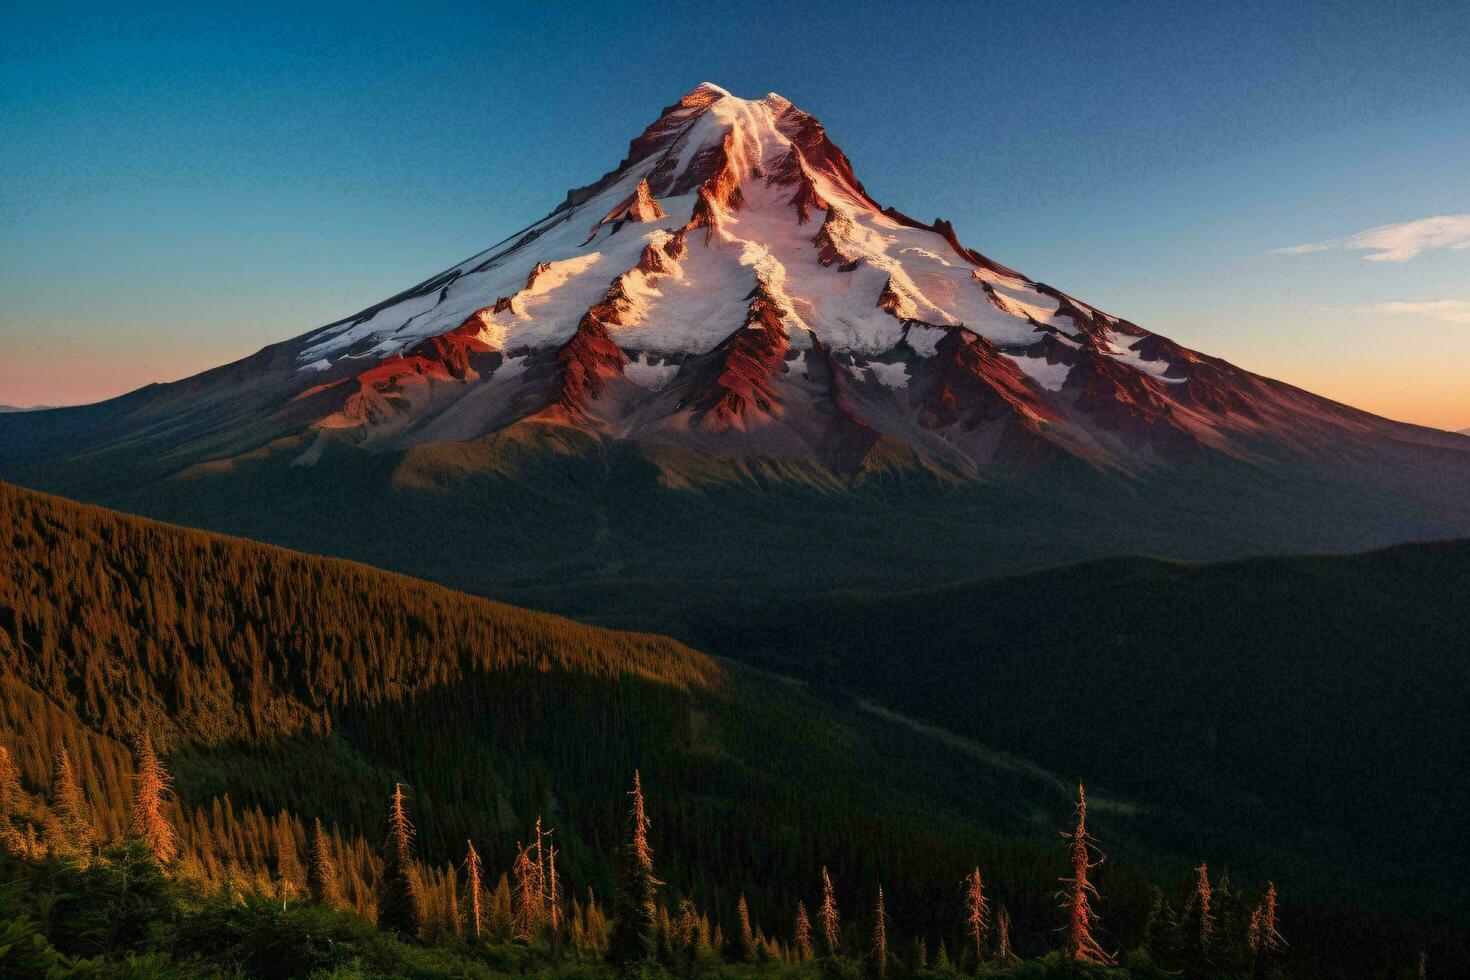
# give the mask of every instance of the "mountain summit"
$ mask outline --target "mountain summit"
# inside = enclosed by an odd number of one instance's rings
[[[842,471],[922,457],[957,475],[1041,462],[1063,454],[1123,466],[1188,459],[1204,451],[1251,457],[1261,434],[1296,440],[1372,432],[1434,442],[1429,432],[1385,422],[1199,354],[1010,269],[963,245],[948,222],[923,223],[873,201],[819,121],[776,93],[748,101],[704,82],[668,108],[631,143],[622,163],[514,237],[378,305],[305,336],[293,355],[301,382],[292,407],[321,435],[378,446],[470,439],[525,421],[586,426],[610,437],[818,460]]]
[[[794,587],[921,584],[1122,550],[1205,558],[1279,550],[1347,550],[1470,533],[1470,438],[1375,417],[1184,347],[967,247],[944,219],[925,223],[874,201],[818,120],[775,93],[749,101],[705,82],[662,111],[614,168],[508,239],[362,312],[197,376],[82,408],[0,415],[0,476],[123,509],[369,561],[567,611],[567,576],[635,575],[728,596],[726,581],[791,579]],[[498,591],[542,576],[556,592]]]

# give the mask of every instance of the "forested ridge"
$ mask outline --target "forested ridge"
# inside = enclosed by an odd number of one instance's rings
[[[468,674],[529,668],[607,677],[626,675],[678,686],[713,684],[721,671],[710,659],[664,637],[596,630],[565,619],[494,603],[367,567],[132,518],[0,485],[7,555],[0,585],[0,643],[9,676],[24,681],[108,734],[117,735],[143,726],[161,729],[194,743],[329,731],[333,711],[402,700],[463,679]]]
[[[52,956],[55,969],[122,970],[129,959],[184,976],[241,968],[252,975],[496,975],[510,971],[592,976],[631,966],[693,975],[725,972],[1050,975],[1082,958],[1056,893],[1078,864],[1054,833],[1071,825],[1075,786],[821,691],[711,659],[663,637],[610,632],[477,599],[372,569],[132,518],[0,485],[0,734],[6,843],[0,899],[0,955]],[[1086,888],[1096,888],[1097,950],[1135,976],[1166,966],[1202,976],[1411,974],[1423,947],[1433,976],[1447,948],[1445,934],[1386,920],[1364,941],[1362,920],[1339,919],[1319,904],[1292,906],[1290,882],[1280,882],[1279,947],[1250,929],[1268,894],[1266,876],[1193,869],[1208,854],[1168,855],[1141,840],[1140,804],[1099,788],[1090,794],[1089,831],[1105,840],[1113,859],[1087,870]],[[653,904],[629,945],[628,777],[640,770],[646,849],[657,862]],[[984,945],[966,953],[971,917],[969,874],[982,868],[987,913]],[[824,952],[817,920],[833,880],[842,922]],[[475,851],[482,932],[473,936],[468,846]],[[158,790],[141,825],[139,800],[156,765]],[[1204,893],[1216,897],[1207,941],[1197,919]],[[394,848],[400,813],[412,819],[411,847]],[[802,915],[813,938],[809,958],[799,954]],[[557,887],[548,894],[547,856],[554,850]]]
[[[1464,770],[1470,743],[1464,715],[1470,675],[1470,541],[1422,543],[1355,555],[1266,557],[1200,565],[1134,556],[1079,563],[1036,573],[895,593],[842,592],[779,605],[684,632],[690,642],[817,682],[834,677],[856,693],[1056,770],[1080,773],[1163,808],[1190,815],[1158,827],[1154,839],[1210,839],[1221,854],[1276,850],[1275,869],[1289,867],[1295,885],[1380,909],[1402,908],[1460,923],[1470,922],[1463,883],[1470,870],[1470,844],[1457,829],[1470,801]],[[798,650],[785,640],[797,628],[808,638]]]

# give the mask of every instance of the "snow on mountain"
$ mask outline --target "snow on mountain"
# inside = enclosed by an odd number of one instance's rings
[[[1299,448],[1351,431],[1431,443],[1426,431],[1387,422],[1194,352],[1015,271],[962,244],[948,221],[925,224],[874,201],[818,121],[775,93],[750,101],[705,82],[668,107],[634,140],[621,164],[509,239],[367,310],[242,362],[179,384],[180,397],[206,400],[219,411],[189,412],[189,438],[198,453],[243,452],[279,436],[307,436],[301,464],[320,459],[323,439],[342,439],[370,449],[470,440],[522,424],[578,426],[606,437],[734,454],[799,457],[849,471],[921,459],[960,476],[1068,457],[1129,469],[1217,453],[1254,460],[1266,444]],[[267,405],[265,424],[235,433],[245,412],[224,394],[231,384]]]

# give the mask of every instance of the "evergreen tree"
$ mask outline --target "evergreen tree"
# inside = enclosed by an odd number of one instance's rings
[[[24,794],[19,778],[19,770],[7,746],[0,744],[0,846],[17,855],[25,855],[28,851],[28,845],[24,834],[15,823]]]
[[[535,934],[542,920],[542,907],[541,876],[538,870],[533,849],[517,842],[517,856],[512,868],[512,876],[514,880],[513,901],[513,918],[516,935],[527,939]]]
[[[53,801],[67,848],[83,853],[89,852],[94,842],[93,820],[67,750],[63,747],[58,754],[55,771]]]
[[[1185,910],[1185,927],[1184,936],[1188,952],[1195,961],[1202,962],[1209,954],[1214,939],[1215,925],[1213,894],[1206,864],[1202,862],[1195,870],[1196,881]]]
[[[466,894],[469,934],[477,942],[482,938],[484,921],[482,906],[482,869],[479,857],[471,841],[466,840],[467,852],[465,866],[467,875]]]
[[[309,848],[307,874],[307,884],[310,897],[314,902],[333,907],[341,907],[342,900],[335,863],[333,858],[330,839],[324,830],[319,817],[315,818]]]
[[[835,899],[834,889],[827,867],[822,867],[822,900],[818,912],[818,917],[824,945],[823,952],[827,957],[834,957],[838,954],[840,933],[840,916]]]
[[[662,883],[655,877],[651,846],[648,839],[649,827],[641,785],[641,774],[635,770],[633,786],[629,793],[624,842],[621,848],[614,902],[614,927],[609,954],[614,963],[628,964],[653,958],[657,951],[656,918],[656,888]]]
[[[1241,907],[1239,895],[1231,888],[1229,874],[1226,870],[1214,885],[1211,906],[1213,917],[1212,954],[1215,964],[1226,971],[1240,972],[1245,969],[1249,961],[1249,917]]]
[[[986,945],[990,923],[988,902],[984,894],[983,883],[978,865],[966,879],[965,907],[966,911],[966,932],[972,945],[976,963],[982,962],[986,955]]]
[[[504,941],[512,935],[515,927],[514,921],[512,892],[509,875],[502,873],[492,894],[490,902],[489,922],[491,934],[499,941]],[[589,919],[593,911],[589,908],[585,914]]]
[[[553,842],[547,848],[547,866],[543,878],[545,892],[543,905],[546,911],[547,921],[553,941],[556,942],[559,937],[562,926],[560,884],[556,866],[557,850]],[[546,833],[550,837],[551,831]]]
[[[133,809],[133,823],[135,831],[161,864],[168,865],[178,853],[178,841],[174,830],[164,813],[170,790],[170,777],[157,755],[148,736],[145,732],[137,738],[135,748],[136,785]]]
[[[1011,918],[1008,909],[1002,904],[997,913],[997,942],[996,959],[1003,964],[1009,964],[1019,960],[1012,947],[1011,930]]]
[[[379,927],[397,932],[406,937],[416,937],[422,925],[422,900],[414,872],[413,840],[414,830],[406,809],[403,784],[397,783],[390,802],[389,829],[383,853],[383,881],[378,916]]]
[[[887,974],[888,961],[887,918],[883,890],[880,883],[878,889],[872,929],[872,938],[870,950],[873,976],[880,980],[884,980]]]
[[[793,950],[798,961],[804,961],[810,957],[813,943],[810,923],[807,911],[803,902],[798,901],[796,909],[793,939]]]
[[[1248,934],[1248,949],[1259,962],[1284,948],[1286,944],[1277,927],[1277,891],[1274,882],[1268,882],[1268,889],[1250,918]]]
[[[737,902],[737,915],[738,931],[736,936],[735,949],[736,959],[742,962],[753,962],[756,958],[756,942],[754,932],[751,925],[746,897],[742,891]]]
[[[697,908],[692,900],[685,898],[680,904],[680,912],[676,930],[679,962],[685,977],[692,977],[697,967],[701,940],[701,932]]]
[[[1073,830],[1061,835],[1067,843],[1072,871],[1071,876],[1060,879],[1068,887],[1059,895],[1063,900],[1062,908],[1067,914],[1065,952],[1070,960],[1111,966],[1112,960],[1102,949],[1094,935],[1098,920],[1091,904],[1097,893],[1089,878],[1089,872],[1103,862],[1100,853],[1097,862],[1091,859],[1096,847],[1086,828],[1086,804],[1084,788],[1080,785],[1076,810],[1076,824]]]

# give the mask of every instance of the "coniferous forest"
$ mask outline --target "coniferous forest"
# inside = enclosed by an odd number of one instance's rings
[[[1467,965],[1454,908],[1440,918],[1339,902],[1318,882],[1296,884],[1262,858],[1220,861],[1205,838],[1189,853],[1160,843],[1147,801],[925,724],[817,678],[792,679],[708,656],[665,637],[597,629],[353,564],[151,522],[0,485],[0,976],[375,976],[1210,977],[1454,976]]]

